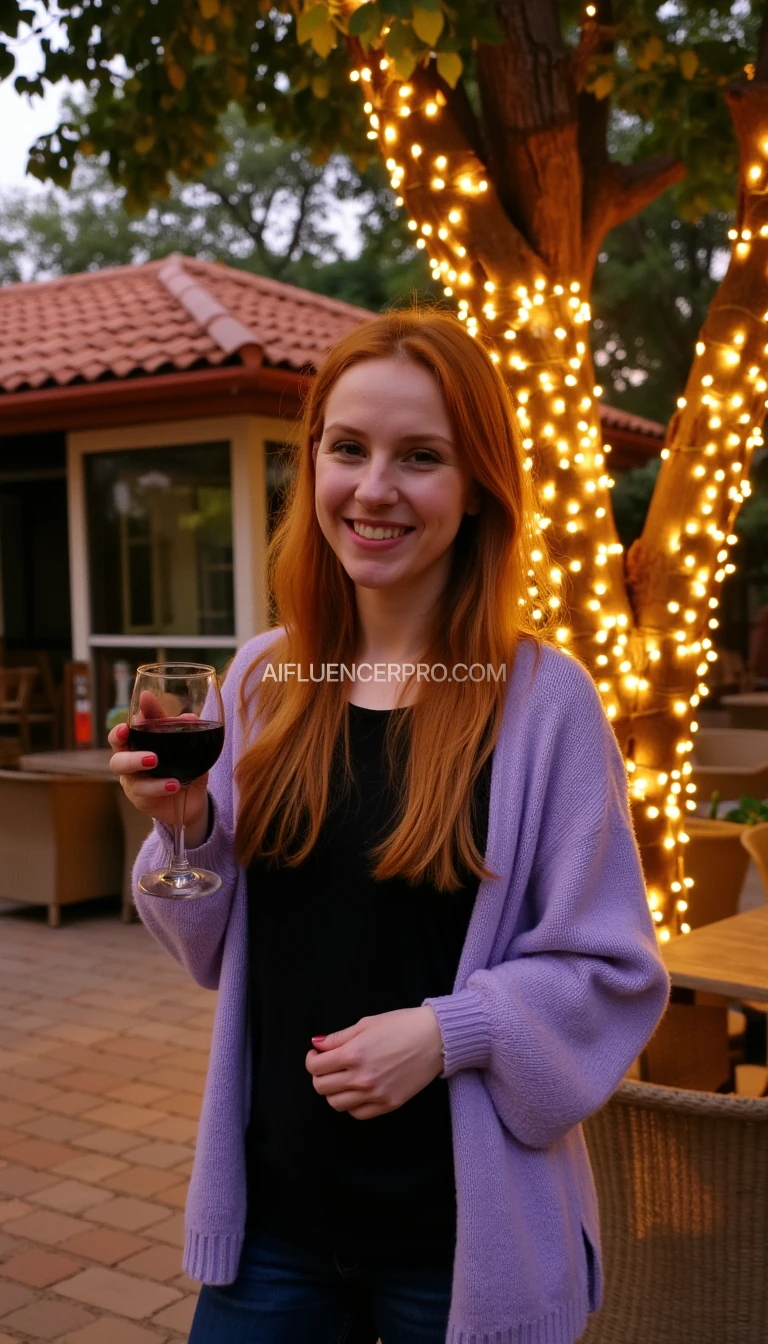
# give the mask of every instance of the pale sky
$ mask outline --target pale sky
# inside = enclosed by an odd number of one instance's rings
[[[43,62],[38,41],[30,37],[28,27],[22,26],[18,42],[10,44],[17,55],[17,67],[12,77],[0,81],[0,190],[25,184],[36,185],[36,179],[25,178],[25,169],[29,148],[39,135],[49,132],[58,124],[60,103],[64,95],[72,86],[62,83],[48,87],[45,96],[31,99],[26,95],[20,96],[14,88],[13,79],[16,74],[34,75]]]

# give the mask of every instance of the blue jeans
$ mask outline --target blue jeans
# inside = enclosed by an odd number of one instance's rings
[[[362,1268],[329,1252],[305,1251],[260,1232],[246,1237],[236,1282],[225,1286],[202,1285],[188,1344],[374,1344],[380,1339],[382,1344],[445,1344],[451,1294],[452,1270],[443,1269]]]

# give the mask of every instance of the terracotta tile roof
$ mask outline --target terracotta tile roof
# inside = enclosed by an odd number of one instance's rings
[[[613,428],[630,433],[663,440],[666,433],[666,427],[660,423],[611,406],[605,403],[600,403],[600,418],[604,427]]]
[[[0,287],[0,400],[3,394],[218,366],[233,360],[298,371],[315,366],[331,343],[372,315],[367,310],[220,264],[174,255],[162,261],[82,273],[50,281]],[[651,441],[663,440],[665,426],[601,403],[600,413],[604,428]]]
[[[249,352],[267,366],[300,370],[317,363],[327,347],[370,315],[366,310],[216,263],[175,256],[162,261],[77,274],[50,281],[0,287],[0,394],[55,386],[221,365],[240,351]]]

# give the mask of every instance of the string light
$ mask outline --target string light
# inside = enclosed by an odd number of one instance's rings
[[[615,482],[605,466],[610,444],[600,447],[599,386],[595,384],[585,335],[591,314],[578,279],[530,273],[516,281],[491,273],[472,256],[472,240],[492,191],[472,150],[440,145],[440,115],[447,102],[440,90],[422,104],[409,83],[363,68],[353,73],[363,85],[371,133],[387,145],[387,167],[400,204],[408,202],[416,247],[428,250],[433,276],[449,298],[457,291],[458,317],[473,338],[483,333],[493,363],[517,374],[513,388],[528,473],[536,474],[540,507],[533,534],[551,535],[564,559],[557,573],[563,594],[540,597],[542,551],[531,545],[528,597],[532,619],[541,624],[548,612],[555,616],[554,639],[567,652],[580,651],[595,668],[606,715],[616,725],[659,706],[662,669],[674,665],[674,682],[694,689],[670,697],[669,715],[676,728],[663,769],[647,757],[653,748],[628,749],[626,779],[637,819],[667,857],[649,878],[648,902],[660,942],[689,931],[696,891],[684,871],[685,817],[697,810],[690,757],[697,728],[695,709],[709,692],[705,680],[716,658],[710,635],[718,626],[716,589],[735,569],[728,556],[737,539],[731,528],[739,505],[749,495],[746,455],[762,444],[761,425],[768,380],[761,375],[768,355],[767,314],[724,308],[699,341],[686,395],[677,399],[678,432],[660,454],[665,462],[685,442],[692,504],[666,537],[669,559],[667,582],[676,596],[666,602],[669,624],[663,634],[636,630],[625,589],[623,548],[610,524],[609,494]],[[768,223],[746,216],[729,234],[738,262],[758,247],[767,247],[762,270],[768,269]],[[759,145],[764,160],[746,165],[745,182],[758,201],[768,198],[768,133]],[[704,443],[694,421],[708,427]],[[595,18],[596,6],[586,6],[587,17]]]

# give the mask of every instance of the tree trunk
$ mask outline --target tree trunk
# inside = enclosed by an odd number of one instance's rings
[[[733,567],[728,561],[728,548],[736,543],[732,525],[749,490],[748,475],[755,446],[761,444],[767,385],[762,373],[766,354],[768,295],[768,142],[768,85],[752,83],[732,90],[727,96],[740,147],[742,168],[737,226],[731,263],[703,325],[681,406],[670,425],[660,473],[642,535],[628,553],[628,573],[641,644],[660,653],[652,683],[637,712],[616,725],[624,747],[634,737],[635,787],[645,800],[634,811],[648,882],[659,889],[656,895],[665,925],[675,932],[686,908],[671,911],[665,898],[670,856],[658,834],[655,811],[668,812],[673,837],[684,837],[684,812],[695,810],[686,758],[691,750],[692,714],[707,692],[706,675],[713,660],[712,633],[717,627],[718,588]],[[675,905],[688,899],[680,861],[671,890]]]
[[[684,929],[683,817],[695,806],[689,781],[690,721],[710,661],[711,596],[725,572],[723,547],[746,488],[741,484],[763,415],[765,384],[759,375],[768,289],[763,271],[749,264],[748,255],[768,246],[753,239],[768,216],[758,189],[768,181],[768,156],[753,144],[758,124],[768,125],[763,86],[749,85],[729,97],[743,151],[762,165],[757,190],[742,193],[746,235],[702,332],[704,348],[690,376],[689,405],[675,420],[644,536],[628,557],[628,575],[610,507],[609,445],[602,445],[584,295],[604,230],[635,213],[684,171],[668,158],[623,168],[594,153],[594,177],[583,183],[584,154],[598,117],[581,118],[580,147],[575,123],[564,118],[542,131],[532,127],[526,153],[530,164],[551,155],[546,173],[531,171],[509,210],[461,117],[452,113],[452,93],[429,72],[418,72],[406,85],[359,61],[373,131],[377,132],[391,176],[447,295],[457,295],[461,319],[473,335],[482,333],[509,381],[540,499],[539,527],[546,535],[559,588],[557,641],[591,668],[627,760],[634,816],[655,920],[662,940]],[[712,394],[723,403],[713,451],[712,411],[699,406],[702,375],[712,369]],[[538,558],[532,550],[529,589],[536,617]],[[696,533],[685,532],[695,510],[703,517]],[[522,149],[515,139],[508,151],[520,165]],[[536,197],[544,188],[549,199],[546,208]],[[738,454],[728,436],[739,433]],[[525,223],[525,237],[510,213]],[[499,146],[492,152],[499,175]],[[668,607],[679,602],[682,619]],[[717,536],[705,531],[717,522]]]

